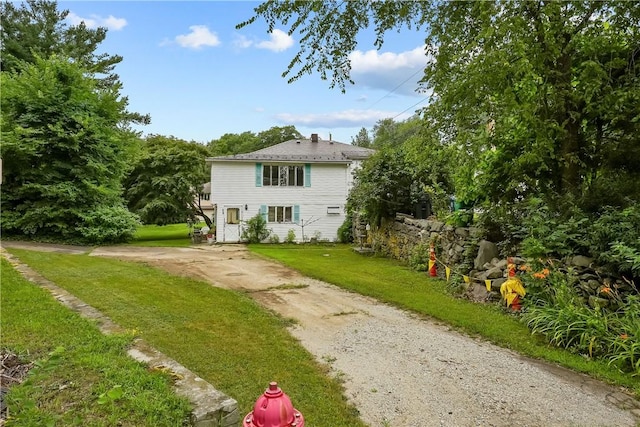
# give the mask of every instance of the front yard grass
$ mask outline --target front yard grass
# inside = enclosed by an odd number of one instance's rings
[[[12,268],[6,260],[1,259],[2,282],[0,323],[2,327],[2,352],[18,355],[22,363],[36,362],[23,384],[13,386],[7,398],[9,420],[6,426],[181,426],[190,413],[189,403],[173,394],[169,377],[163,374],[150,372],[146,367],[130,358],[125,352],[134,335],[128,334],[104,336],[94,324],[64,307],[46,291],[26,280]]]
[[[139,226],[133,240],[128,244],[136,246],[187,247],[192,244],[189,232],[189,226],[185,223],[158,226],[160,225],[143,225]],[[201,227],[204,223],[200,224],[195,225]]]
[[[524,355],[553,362],[613,384],[624,386],[634,390],[636,396],[640,397],[640,379],[620,372],[604,362],[590,359],[550,345],[540,337],[532,336],[528,329],[516,316],[508,314],[495,305],[484,305],[453,297],[448,291],[446,281],[430,279],[426,273],[414,271],[393,260],[377,257],[364,256],[356,253],[347,245],[249,245],[251,251],[278,261],[310,277],[334,284],[344,289],[373,297],[381,301],[436,319],[470,335],[483,338],[500,346],[514,350]]]
[[[357,410],[346,403],[340,383],[327,375],[327,367],[318,363],[287,331],[285,326],[288,321],[264,310],[247,295],[214,287],[203,282],[170,275],[158,269],[134,263],[89,256],[38,252],[10,249],[11,253],[53,282],[99,310],[123,327],[132,330],[150,344],[187,367],[225,393],[238,400],[241,416],[249,412],[270,381],[276,381],[291,398],[295,407],[303,413],[310,426],[364,426],[357,416]],[[38,316],[38,322],[48,321]]]

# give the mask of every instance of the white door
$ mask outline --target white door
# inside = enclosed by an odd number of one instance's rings
[[[239,242],[241,238],[242,206],[240,205],[225,205],[223,209],[223,218],[224,222],[223,235],[223,242],[234,243]]]

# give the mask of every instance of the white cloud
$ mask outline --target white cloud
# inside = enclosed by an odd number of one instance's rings
[[[253,43],[253,42],[245,37],[246,36],[236,34],[234,37],[233,44],[236,48],[244,49],[250,47]]]
[[[195,25],[188,27],[191,31],[190,33],[183,35],[179,35],[175,37],[175,42],[182,47],[194,49],[198,49],[204,46],[212,47],[217,46],[221,43],[216,33],[209,30],[207,26],[201,25]]]
[[[127,25],[127,21],[123,18],[115,18],[115,17],[111,15],[105,19],[104,22],[106,27],[113,30],[119,30],[123,28],[123,27]]]
[[[100,27],[105,27],[110,30],[118,31],[125,27],[127,23],[126,19],[122,18],[117,18],[111,15],[105,18],[98,15],[93,14],[88,18],[84,18],[70,11],[66,19],[73,25],[78,25],[83,22],[87,28],[94,29]]]
[[[405,95],[416,95],[417,82],[421,78],[428,59],[425,54],[425,46],[420,46],[412,50],[399,53],[387,52],[380,52],[376,50],[370,50],[365,52],[358,50],[352,52],[349,56],[351,63],[351,76],[357,84],[376,89],[386,90]]]
[[[293,38],[286,33],[278,29],[274,29],[270,34],[270,40],[258,42],[254,44],[258,48],[270,50],[276,52],[280,52],[285,50],[293,46],[294,42]]]
[[[352,109],[327,113],[309,114],[278,113],[273,117],[284,124],[316,128],[328,128],[371,127],[379,120],[396,116],[398,112],[374,110],[359,110]]]

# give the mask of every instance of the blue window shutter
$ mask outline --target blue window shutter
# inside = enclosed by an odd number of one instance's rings
[[[305,171],[304,186],[306,187],[310,187],[311,185],[311,165],[310,163],[306,163],[305,166]]]
[[[267,205],[261,205],[260,209],[260,213],[266,222],[268,222],[268,210]]]
[[[298,223],[300,222],[300,206],[298,205],[294,205],[293,210],[293,222],[297,224]]]
[[[256,163],[256,187],[261,187],[262,185],[262,171],[263,173],[262,163]]]

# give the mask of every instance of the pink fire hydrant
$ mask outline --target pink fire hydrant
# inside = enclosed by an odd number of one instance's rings
[[[304,427],[305,424],[303,415],[293,407],[289,397],[279,388],[277,382],[271,382],[268,389],[256,401],[253,411],[246,415],[244,418],[242,427]]]

